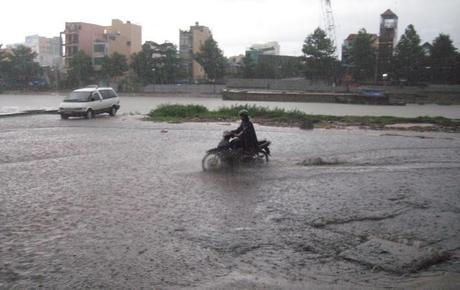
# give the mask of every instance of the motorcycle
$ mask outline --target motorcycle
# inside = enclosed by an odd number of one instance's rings
[[[269,161],[270,151],[269,146],[271,142],[267,140],[258,141],[257,148],[253,154],[244,152],[239,138],[235,136],[235,134],[229,131],[225,131],[222,138],[217,147],[207,150],[205,155],[202,160],[202,165],[203,171],[218,170],[228,166],[232,167],[239,164],[245,164],[258,162],[259,163],[264,163]]]

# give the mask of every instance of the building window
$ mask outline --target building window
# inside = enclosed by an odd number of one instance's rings
[[[105,44],[94,44],[94,52],[97,53],[105,53]]]
[[[126,44],[127,46],[131,46],[131,41],[127,41]]]

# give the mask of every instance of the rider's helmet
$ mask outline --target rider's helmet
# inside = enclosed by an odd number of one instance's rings
[[[245,109],[244,109],[239,112],[239,116],[243,116],[248,117],[249,115],[248,111]]]

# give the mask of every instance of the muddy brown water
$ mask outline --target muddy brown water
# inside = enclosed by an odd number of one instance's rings
[[[247,104],[267,107],[272,108],[281,108],[287,110],[297,110],[309,114],[357,116],[385,116],[408,117],[428,116],[433,117],[440,116],[448,118],[455,118],[460,119],[460,105],[444,105],[428,104],[424,105],[410,104],[403,106],[359,105],[327,103],[307,103],[285,102],[262,102],[240,101],[226,101],[222,100],[221,96],[184,94],[156,94],[152,96],[127,96],[121,95],[121,114],[146,114],[161,104],[197,104],[205,106],[209,109],[214,110],[224,106],[241,105]],[[52,108],[57,109],[64,96],[63,94],[21,95],[16,95],[0,94],[0,113],[13,112],[18,110]]]
[[[205,151],[217,144],[223,131],[236,126],[228,123],[176,124],[144,122],[131,116],[99,117],[92,120],[77,119],[61,120],[56,116],[44,115],[0,119],[0,289],[56,288],[149,289],[359,289],[394,287],[420,289],[420,285],[453,288],[459,280],[460,202],[460,134],[393,132],[358,130],[311,130],[256,126],[258,137],[272,140],[272,159],[268,164],[247,166],[224,172],[201,172],[201,159]],[[415,272],[402,275],[341,258],[340,253],[357,247],[373,237],[421,247],[431,247],[450,253],[448,259]],[[320,159],[322,163],[309,162]]]

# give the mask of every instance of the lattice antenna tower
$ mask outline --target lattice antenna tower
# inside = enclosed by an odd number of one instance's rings
[[[325,30],[328,36],[332,41],[333,45],[337,47],[336,32],[336,28],[332,9],[331,0],[321,0],[321,5],[322,9],[323,19],[325,27]]]

